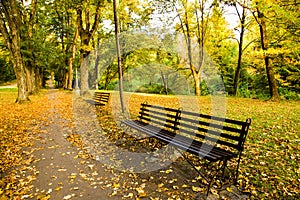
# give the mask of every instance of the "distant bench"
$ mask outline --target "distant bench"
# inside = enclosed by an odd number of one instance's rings
[[[97,106],[102,106],[106,105],[109,101],[111,94],[112,93],[104,92],[100,92],[96,91],[93,96],[94,105]]]
[[[238,171],[245,140],[252,120],[248,118],[245,122],[231,119],[216,117],[208,115],[185,111],[178,109],[169,108],[143,103],[140,108],[139,115],[137,120],[124,120],[120,122],[130,128],[132,128],[158,140],[166,144],[170,144],[177,148],[184,150],[199,157],[207,160],[211,163],[218,162],[219,167],[215,170],[215,174],[209,178],[199,171],[195,165],[183,154],[184,157],[206,181],[207,189],[207,196],[214,180],[221,170],[224,176],[225,167],[227,170],[227,162],[233,158],[237,158],[236,168],[233,171],[235,184],[238,177]]]

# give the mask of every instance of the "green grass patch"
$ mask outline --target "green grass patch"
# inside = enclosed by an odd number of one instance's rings
[[[18,88],[0,88],[0,92],[18,92]]]

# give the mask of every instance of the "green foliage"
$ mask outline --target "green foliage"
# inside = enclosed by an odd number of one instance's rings
[[[0,57],[0,84],[3,83],[7,82],[8,81],[14,80],[16,79],[13,68],[12,63],[8,62],[2,57]]]
[[[281,87],[279,87],[279,91],[280,95],[284,97],[289,100],[300,100],[300,91],[298,90],[299,91],[294,91],[287,88]]]
[[[147,84],[142,86],[138,88],[135,92],[145,93],[158,94],[167,94],[167,93],[163,85],[154,83],[155,84]],[[168,90],[168,94],[174,94],[169,88]]]

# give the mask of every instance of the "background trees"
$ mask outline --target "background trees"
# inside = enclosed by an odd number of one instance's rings
[[[167,35],[173,41],[179,34],[183,34],[189,58],[185,60],[177,54],[163,52],[159,47],[152,49],[141,49],[123,54],[121,60],[125,74],[136,67],[145,65],[156,55],[161,55],[156,60],[157,65],[169,63],[172,68],[183,74],[188,78],[193,77],[192,87],[197,95],[209,94],[201,77],[201,73],[205,64],[205,54],[211,58],[222,75],[227,93],[245,97],[266,98],[278,99],[280,95],[290,99],[299,99],[300,70],[299,65],[299,3],[291,0],[253,1],[248,0],[232,1],[171,0],[126,1],[120,0],[118,4],[118,13],[121,33],[139,30],[151,32],[155,29],[156,34],[160,37]],[[1,28],[0,45],[1,82],[16,77],[18,85],[18,95],[17,102],[22,102],[28,100],[28,96],[38,92],[49,75],[54,71],[57,86],[69,89],[73,89],[75,69],[80,68],[80,81],[81,93],[84,94],[90,89],[89,76],[98,81],[103,88],[113,88],[118,76],[116,64],[117,60],[113,61],[101,77],[88,73],[82,62],[103,40],[112,36],[113,32],[113,5],[111,1],[99,0],[77,0],[73,1],[51,0],[29,1],[9,0],[0,2],[0,24]],[[160,73],[160,82],[164,92],[168,92],[168,73]],[[121,52],[125,47],[125,43],[120,42]],[[95,53],[94,58],[100,63],[100,58]],[[194,51],[192,45],[197,45],[198,50]],[[230,15],[232,19],[228,20],[228,13],[236,13]],[[163,90],[157,89],[158,94]]]

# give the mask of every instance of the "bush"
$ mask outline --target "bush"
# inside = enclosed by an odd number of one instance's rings
[[[300,100],[300,93],[292,90],[288,88],[286,88],[280,87],[279,90],[280,95],[284,97],[289,100]]]
[[[167,92],[165,90],[164,86],[159,84],[146,84],[138,88],[135,92],[147,93],[158,94],[167,94]],[[173,94],[173,93],[169,88],[168,90],[168,94]]]

